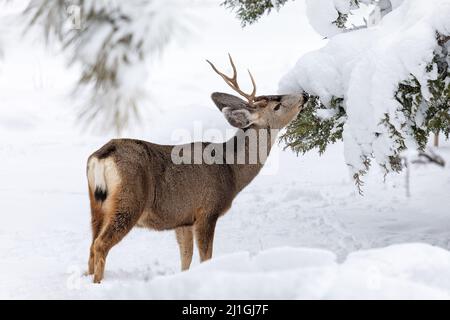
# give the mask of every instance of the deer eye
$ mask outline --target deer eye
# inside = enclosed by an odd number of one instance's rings
[[[280,109],[281,105],[281,103],[280,103],[276,105],[274,109],[276,111],[278,111]]]

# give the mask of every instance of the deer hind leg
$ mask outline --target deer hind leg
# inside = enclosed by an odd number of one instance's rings
[[[140,216],[140,211],[136,210],[124,209],[118,209],[115,210],[113,215],[108,216],[100,233],[93,243],[94,261],[93,259],[94,271],[94,283],[100,283],[103,278],[106,258],[111,248],[123,239],[128,232],[133,228]]]
[[[89,187],[89,192],[91,207],[91,216],[92,236],[92,240],[90,248],[88,264],[88,270],[87,274],[91,275],[94,274],[94,242],[98,236],[102,227],[103,223],[103,213],[101,209],[101,205],[96,203],[94,197],[92,190]]]
[[[90,275],[94,274],[94,245],[95,241],[99,235],[102,224],[102,219],[99,219],[95,221],[93,217],[91,224],[92,222],[92,240],[89,253],[88,268],[88,275]]]
[[[190,225],[185,227],[180,227],[175,229],[176,234],[176,238],[179,246],[181,262],[181,270],[183,271],[189,269],[192,260],[193,250],[193,229]]]
[[[212,257],[213,245],[214,233],[217,220],[217,217],[206,216],[201,218],[202,219],[197,220],[194,226],[196,239],[200,257],[200,261],[202,262],[211,258]]]

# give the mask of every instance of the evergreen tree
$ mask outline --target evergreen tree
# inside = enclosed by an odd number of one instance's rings
[[[282,138],[287,145],[298,153],[304,153],[316,148],[321,154],[329,144],[341,140],[349,146],[346,150],[346,160],[356,183],[361,186],[361,176],[367,172],[373,159],[388,172],[398,172],[403,169],[402,161],[403,153],[408,147],[423,151],[431,133],[442,132],[448,139],[450,132],[450,62],[449,53],[450,45],[447,22],[442,22],[443,27],[435,31],[432,41],[434,47],[424,49],[419,46],[417,50],[433,50],[425,69],[420,65],[407,67],[412,70],[409,75],[397,83],[397,88],[393,90],[391,99],[398,107],[385,112],[379,120],[375,131],[369,132],[374,138],[360,137],[354,132],[362,132],[361,128],[352,130],[355,120],[349,125],[348,104],[350,98],[354,98],[355,92],[342,92],[338,95],[329,95],[329,91],[311,87],[310,93],[303,74],[309,72],[309,77],[316,82],[326,81],[311,71],[311,61],[316,68],[329,67],[328,61],[321,60],[322,50],[308,54],[291,73],[282,79],[280,85],[281,91],[295,91],[304,90],[311,94],[308,105],[288,127]],[[369,39],[372,35],[367,27],[381,22],[387,14],[403,5],[426,5],[434,8],[432,20],[441,21],[450,21],[449,11],[450,1],[442,0],[424,3],[383,0],[306,0],[308,19],[315,30],[325,37],[332,39],[332,45],[339,49],[338,43],[345,41],[354,46],[354,52],[366,46],[357,42],[366,39],[355,33],[362,29],[366,29],[365,37]],[[244,25],[255,22],[264,14],[275,8],[279,9],[287,1],[233,1],[227,0],[223,4],[237,11],[237,15]],[[365,23],[358,26],[351,25],[349,17],[361,14],[358,10],[362,4],[370,6],[372,10],[370,16],[360,20]],[[355,37],[346,39],[334,37],[340,33],[354,33]],[[385,40],[403,42],[402,38],[390,37]],[[390,55],[379,63],[390,63]],[[401,52],[405,57],[416,52]],[[384,106],[371,106],[376,111]],[[424,24],[423,29],[427,31],[430,26]],[[339,82],[337,87],[347,85]],[[367,84],[361,83],[361,89]],[[357,107],[364,109],[364,104]],[[368,110],[367,118],[372,113]]]

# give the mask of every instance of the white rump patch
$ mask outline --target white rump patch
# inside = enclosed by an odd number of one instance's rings
[[[92,190],[99,189],[106,192],[109,189],[113,189],[120,182],[120,178],[114,161],[110,158],[102,159],[100,160],[94,157],[89,160],[88,167],[88,183]]]

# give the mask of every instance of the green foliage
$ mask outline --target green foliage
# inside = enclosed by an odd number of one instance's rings
[[[419,149],[423,150],[425,147],[428,140],[428,133],[426,129],[418,123],[418,114],[421,110],[422,100],[421,88],[420,84],[416,78],[412,74],[410,79],[406,80],[400,83],[397,91],[395,95],[396,100],[402,107],[402,111],[407,119],[408,120],[409,130],[410,135],[412,135],[416,141]]]
[[[410,78],[400,83],[397,91],[395,97],[401,106],[400,112],[402,112],[408,120],[406,124],[409,128],[410,133],[414,138],[420,150],[424,149],[428,141],[429,134],[441,132],[448,138],[450,134],[450,60],[448,52],[445,45],[438,47],[435,51],[433,59],[426,69],[427,73],[436,73],[435,79],[428,81],[427,86],[430,96],[428,100],[423,97],[422,88],[420,83],[414,75],[410,75]],[[438,40],[443,37],[438,34],[437,38]]]
[[[256,22],[265,14],[270,14],[274,9],[278,10],[289,1],[287,0],[224,0],[221,5],[226,7],[228,9],[235,11],[238,19],[240,20],[243,27],[252,24]],[[345,30],[347,21],[349,15],[338,11],[338,18],[333,22],[336,26]],[[359,0],[348,0],[352,9],[355,9],[359,7]]]
[[[362,188],[364,185],[362,178],[368,171],[370,167],[371,163],[371,159],[369,157],[365,156],[363,156],[362,162],[364,166],[364,169],[359,171],[353,175],[353,178],[356,186],[360,195],[363,195],[363,191]]]
[[[445,45],[438,48],[440,49],[435,54],[433,61],[434,68],[436,68],[438,75],[436,80],[431,80],[427,83],[432,96],[429,102],[429,106],[426,117],[426,126],[429,132],[442,132],[448,140],[450,133],[450,60],[449,53]],[[438,41],[445,38],[447,43],[450,39],[450,37],[445,37],[438,35]]]
[[[401,153],[406,150],[405,137],[392,123],[389,115],[385,113],[385,116],[381,122],[388,130],[389,136],[392,142],[392,146],[391,147],[393,151],[393,155],[389,156],[389,162],[381,164],[382,167],[384,167],[386,173],[392,171],[396,172],[400,172],[402,169]]]
[[[345,29],[345,26],[347,22],[348,18],[348,14],[343,14],[345,13],[338,12],[338,18],[332,23],[335,24],[338,28],[343,29]]]
[[[309,100],[307,104],[299,114],[296,119],[289,124],[286,131],[281,137],[288,147],[292,148],[296,153],[305,153],[313,149],[317,148],[321,154],[326,150],[327,145],[342,139],[343,125],[345,121],[345,112],[342,105],[344,99],[340,98],[333,98],[331,102],[332,116],[326,119],[322,119],[318,117],[317,112],[320,109],[327,109],[320,101],[318,97],[312,96]]]
[[[242,26],[246,26],[247,24],[251,24],[259,20],[260,17],[266,13],[268,14],[274,9],[278,10],[289,0],[226,0],[220,4],[229,9],[236,11],[237,16],[241,22]]]

